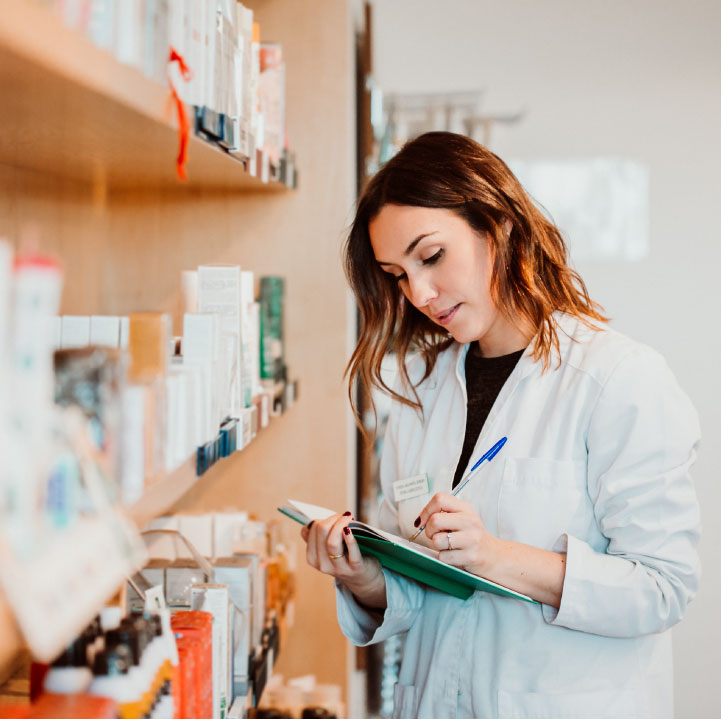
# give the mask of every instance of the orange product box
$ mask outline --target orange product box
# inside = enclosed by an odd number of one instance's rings
[[[181,631],[177,633],[181,637],[176,637],[176,642],[179,659],[179,667],[176,675],[177,685],[175,708],[175,718],[195,718],[200,717],[196,700],[196,663],[199,650],[199,643],[197,639],[184,635]]]
[[[212,660],[212,614],[202,611],[194,611],[182,610],[174,613],[171,619],[171,626],[176,635],[181,637],[194,638],[198,641],[194,677],[194,692],[200,713],[199,717],[211,717],[213,713],[212,675],[213,671]]]

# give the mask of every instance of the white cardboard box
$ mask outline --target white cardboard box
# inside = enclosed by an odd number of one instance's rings
[[[96,316],[90,316],[90,344],[107,347],[118,348],[120,344],[120,318],[116,316]]]
[[[253,619],[253,560],[247,557],[218,558],[214,563],[215,580],[228,586],[231,602],[233,606],[232,613],[233,630],[232,635],[233,643],[231,655],[231,702],[240,694],[246,693],[248,688],[249,674],[248,664],[251,647],[251,631]]]
[[[178,531],[186,538],[187,538],[202,556],[210,559],[213,555],[213,513],[206,513],[195,515],[178,515]],[[192,559],[192,555],[186,545],[181,541],[177,544],[178,559]]]
[[[212,630],[213,640],[213,717],[218,718],[226,717],[230,706],[231,668],[231,610],[229,590],[228,585],[216,583],[195,584],[191,589],[191,609],[196,610],[201,610],[212,613],[213,619]]]
[[[90,316],[79,316],[68,315],[62,316],[61,333],[61,348],[78,348],[87,347],[90,343]]]
[[[241,357],[240,274],[240,267],[236,265],[203,265],[198,267],[198,310],[202,313],[207,312],[219,314],[221,319],[221,332],[233,333],[236,347],[234,355],[237,359]],[[234,369],[234,376],[229,384],[232,390],[230,400],[230,409],[232,417],[237,417],[240,410],[243,406],[241,399],[241,378],[239,362]]]

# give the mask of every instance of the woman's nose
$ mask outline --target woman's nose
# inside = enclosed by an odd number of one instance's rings
[[[408,286],[409,290],[408,299],[414,306],[420,309],[424,307],[437,297],[438,293],[426,277],[409,277],[409,282]]]

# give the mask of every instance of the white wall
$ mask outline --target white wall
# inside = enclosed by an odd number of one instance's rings
[[[718,669],[721,665],[721,576],[719,557],[721,546],[721,402],[719,374],[721,290],[721,141],[721,3],[716,0],[609,0],[590,2],[567,0],[374,0],[374,78],[385,91],[422,92],[485,89],[484,110],[500,114],[526,109],[526,117],[518,126],[493,130],[490,147],[503,158],[575,158],[613,155],[633,159],[648,167],[650,174],[650,254],[643,262],[576,262],[594,298],[606,307],[615,327],[661,350],[700,413],[704,440],[694,473],[705,526],[701,549],[704,572],[701,590],[680,626],[674,630],[676,715],[683,717],[718,717],[721,713]]]

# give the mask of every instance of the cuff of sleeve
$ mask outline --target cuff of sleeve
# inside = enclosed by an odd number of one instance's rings
[[[422,605],[424,591],[419,585],[383,568],[386,586],[387,607],[384,611],[375,613],[360,604],[352,593],[341,583],[336,581],[337,615],[341,631],[354,645],[363,646],[381,642],[394,635],[408,630]]]
[[[629,579],[635,569],[635,564],[622,559],[596,552],[588,543],[565,533],[555,543],[553,551],[566,553],[566,564],[564,584],[559,609],[543,605],[542,612],[546,623],[592,633],[614,635],[618,634],[618,618],[614,613],[617,598],[610,592],[617,586],[622,589],[628,587]]]
[[[552,547],[553,552],[566,553],[566,561],[565,576],[560,605],[558,609],[552,606],[542,604],[542,610],[543,618],[547,624],[560,625],[566,627],[573,627],[568,623],[573,621],[574,609],[577,605],[576,597],[577,593],[577,588],[574,582],[574,572],[579,561],[577,556],[582,549],[577,545],[586,545],[564,532]]]

